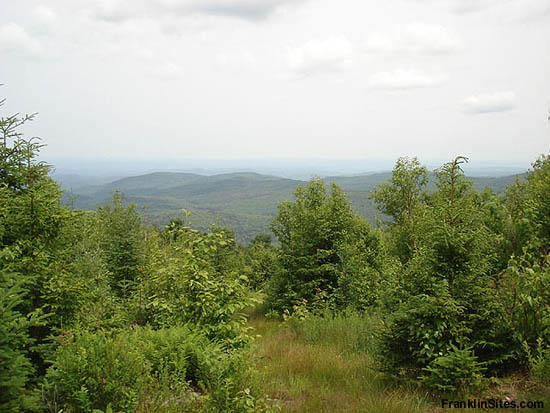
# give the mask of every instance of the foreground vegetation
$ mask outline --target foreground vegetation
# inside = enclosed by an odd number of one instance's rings
[[[378,323],[369,317],[353,314],[322,317],[312,317],[302,322],[296,320],[282,324],[279,320],[267,319],[261,313],[251,317],[251,325],[260,335],[256,342],[255,353],[257,367],[261,374],[261,383],[265,393],[285,411],[294,412],[363,412],[367,407],[370,412],[420,412],[429,407],[426,396],[407,388],[393,389],[379,372],[375,369],[374,346],[375,339],[373,333]]]
[[[416,159],[399,158],[389,182],[379,185],[371,196],[381,212],[393,219],[386,226],[375,229],[355,212],[342,189],[317,179],[297,188],[292,201],[281,202],[271,228],[280,245],[274,246],[269,235],[256,236],[248,246],[238,245],[231,230],[215,226],[203,233],[188,227],[189,212],[162,228],[144,224],[134,205],[126,206],[120,193],[95,211],[80,211],[61,206],[62,191],[49,176],[50,168],[36,160],[41,145],[18,134],[20,126],[33,118],[14,116],[0,119],[0,343],[0,410],[9,412],[152,411],[362,411],[422,411],[435,409],[440,398],[490,397],[549,401],[550,369],[550,156],[539,157],[524,182],[517,181],[502,195],[476,191],[460,169],[467,159],[460,156],[435,171],[436,189],[427,190],[428,172]],[[257,308],[249,322],[246,315],[250,308]]]
[[[355,313],[325,314],[282,323],[278,320],[266,319],[261,311],[251,316],[250,325],[261,335],[257,339],[254,353],[257,369],[261,374],[260,384],[264,392],[285,412],[446,412],[441,403],[444,398],[452,400],[464,400],[468,399],[514,401],[527,400],[542,401],[546,407],[550,401],[550,391],[539,382],[530,380],[524,373],[509,375],[488,381],[483,388],[467,395],[433,394],[425,388],[409,384],[397,383],[377,369],[377,345],[376,332],[381,321],[377,316]],[[458,409],[452,411],[484,411],[484,409]],[[543,412],[543,407],[528,410]],[[494,409],[494,411],[508,411],[511,409]]]

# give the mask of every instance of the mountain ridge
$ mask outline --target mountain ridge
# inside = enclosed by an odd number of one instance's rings
[[[113,192],[118,191],[124,193],[125,202],[132,202],[138,206],[146,206],[141,210],[145,220],[160,225],[168,223],[170,219],[181,215],[183,209],[192,211],[192,225],[198,229],[207,230],[211,222],[234,229],[239,241],[248,242],[258,233],[269,232],[269,223],[277,212],[277,204],[286,199],[292,199],[293,193],[299,185],[307,184],[306,180],[292,179],[246,171],[206,175],[181,172],[157,172],[121,178],[105,184],[82,187],[67,192],[65,198],[76,195],[74,206],[81,209],[95,210],[98,206],[109,202]],[[333,182],[342,187],[349,197],[356,212],[373,222],[379,219],[387,219],[376,208],[369,195],[373,188],[391,178],[391,171],[351,176],[331,176],[323,178],[327,183]],[[518,177],[522,179],[525,174],[500,177],[469,177],[479,191],[487,186],[497,192],[501,191]],[[434,174],[430,173],[430,182],[429,186],[433,186]]]

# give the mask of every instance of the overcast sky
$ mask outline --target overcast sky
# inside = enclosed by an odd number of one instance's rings
[[[45,154],[53,158],[228,158],[369,158],[386,159],[416,155],[423,159],[449,159],[462,154],[476,160],[531,161],[550,150],[550,4],[549,0],[67,0],[0,0],[0,84],[0,95],[9,98],[0,113],[39,112],[39,117],[25,132],[41,136],[48,145]]]

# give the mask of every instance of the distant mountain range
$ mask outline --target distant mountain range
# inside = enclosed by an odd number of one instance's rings
[[[115,191],[123,192],[127,202],[132,202],[141,208],[145,220],[160,225],[168,223],[171,218],[182,216],[182,209],[191,210],[191,226],[201,230],[207,230],[212,224],[224,226],[234,229],[238,240],[246,243],[259,233],[269,232],[269,223],[276,214],[278,203],[285,199],[290,200],[297,186],[305,184],[307,181],[246,172],[227,173],[208,176],[190,173],[157,172],[124,178],[105,183],[106,178],[87,178],[76,175],[60,175],[54,177],[66,191],[65,201],[73,198],[75,208],[92,210],[103,204],[108,203]],[[337,176],[324,178],[327,183],[334,182],[343,188],[352,202],[354,209],[372,223],[378,218],[385,219],[369,198],[370,192],[375,186],[388,180],[391,176],[391,171],[353,176]],[[522,177],[526,174],[495,177],[472,177],[475,187],[481,190],[487,187],[499,192],[514,181],[517,176]]]

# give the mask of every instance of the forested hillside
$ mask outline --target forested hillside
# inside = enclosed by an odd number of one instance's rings
[[[136,204],[148,222],[163,225],[169,223],[170,219],[182,216],[182,208],[193,212],[190,219],[192,227],[205,231],[213,224],[229,227],[233,229],[238,240],[242,242],[249,242],[259,234],[269,232],[269,225],[276,213],[278,202],[290,199],[296,188],[307,182],[253,173],[232,173],[209,176],[184,173],[157,172],[145,175],[125,178],[102,185],[72,188],[69,181],[60,183],[65,190],[65,203],[71,200],[76,208],[93,210],[109,201],[115,191],[123,192],[125,201]],[[354,210],[372,223],[389,218],[378,210],[369,194],[375,186],[391,178],[391,172],[354,176],[337,176],[324,178],[327,183],[335,182],[345,191],[352,202]],[[506,186],[514,182],[515,175],[495,178],[472,177],[476,189],[482,190],[486,187],[501,193]],[[429,174],[428,190],[433,191],[435,187],[435,174]]]

